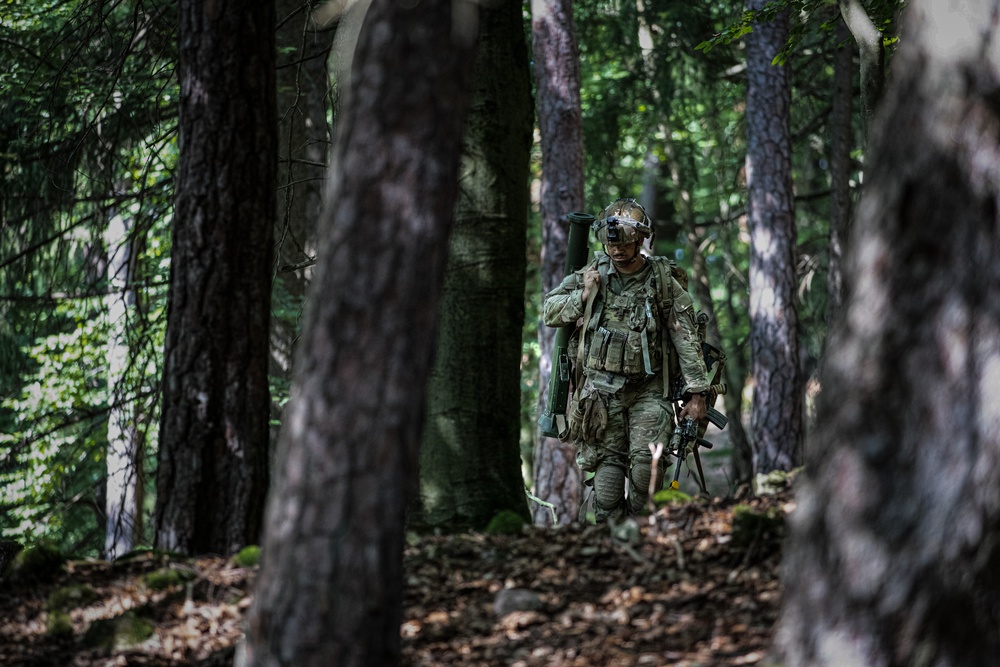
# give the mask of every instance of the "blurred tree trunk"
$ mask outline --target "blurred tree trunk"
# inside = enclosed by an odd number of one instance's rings
[[[824,369],[816,432],[808,448],[806,475],[799,490],[786,557],[785,607],[779,635],[786,664],[828,666],[994,666],[1000,653],[1000,336],[1000,213],[1000,124],[997,2],[914,0],[904,13],[904,40],[894,62],[894,78],[871,134],[871,160],[849,247],[846,308],[835,329]]]
[[[532,0],[532,43],[542,157],[542,170],[540,208],[542,227],[541,273],[543,295],[554,288],[563,278],[568,238],[568,212],[586,212],[584,197],[584,155],[580,89],[580,62],[571,0]],[[582,477],[575,461],[576,447],[537,432],[532,467],[534,495],[556,508],[558,525],[576,521],[582,500]],[[539,414],[546,406],[555,329],[539,325]],[[542,505],[532,509],[535,524],[546,525],[552,521],[551,511]]]
[[[483,528],[498,511],[510,510],[528,517],[520,459],[520,359],[522,352],[526,258],[524,249],[528,208],[528,170],[533,118],[527,51],[520,3],[508,1],[481,9],[482,29],[475,62],[475,91],[467,120],[458,195],[441,306],[441,325],[434,368],[429,380],[427,415],[420,457],[421,520],[451,529]]]
[[[772,60],[785,44],[788,36],[789,13],[787,9],[777,13],[772,21],[756,23],[747,38],[747,151],[748,215],[751,240],[750,282],[750,318],[751,376],[754,388],[750,426],[755,472],[766,473],[775,470],[789,470],[800,463],[802,431],[802,385],[799,365],[795,259],[796,235],[791,169],[790,106],[791,78],[789,65],[772,65]],[[766,0],[750,0],[748,9],[760,11],[766,4]]]
[[[180,159],[177,177],[157,485],[156,546],[188,553],[226,553],[258,539],[266,488],[269,396],[267,374],[271,264],[275,202],[276,133],[274,3],[238,6],[183,0],[180,5]]]
[[[317,26],[313,19],[314,0],[277,0],[277,47],[278,169],[277,224],[275,230],[275,277],[272,301],[270,376],[275,379],[283,396],[290,384],[295,343],[299,335],[301,311],[316,254],[316,227],[320,215],[332,129],[329,120],[332,91],[328,61],[334,33],[333,28]],[[281,405],[273,402],[271,417],[276,423],[281,417]],[[276,441],[278,429],[272,428],[272,442]]]
[[[375,0],[364,19],[338,120],[329,198],[321,224],[320,256],[310,291],[304,332],[297,358],[291,400],[280,439],[277,482],[269,500],[262,569],[248,621],[248,664],[306,667],[397,665],[400,659],[404,526],[408,502],[416,491],[420,441],[428,381],[434,356],[451,221],[454,215],[463,121],[471,95],[477,12],[475,5],[429,0],[417,4]]]

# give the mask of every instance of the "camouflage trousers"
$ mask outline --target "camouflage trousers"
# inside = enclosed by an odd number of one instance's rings
[[[601,442],[580,445],[576,461],[584,472],[594,472],[594,510],[598,522],[642,512],[647,503],[652,471],[652,455],[650,444],[662,443],[666,449],[673,427],[673,412],[671,402],[663,397],[662,376],[656,375],[648,379],[626,385],[614,393],[603,396],[607,407],[607,424]],[[658,490],[669,458],[661,454],[654,484]]]

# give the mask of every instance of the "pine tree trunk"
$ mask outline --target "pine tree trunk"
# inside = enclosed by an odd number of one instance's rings
[[[274,73],[274,3],[237,6],[197,0],[182,0],[180,7],[180,160],[177,177],[157,487],[156,544],[161,548],[190,553],[226,553],[257,540],[266,490],[269,394],[267,373],[272,243],[275,202],[276,111]]]
[[[795,261],[796,235],[791,174],[790,107],[790,65],[772,65],[772,60],[787,41],[789,20],[788,10],[783,10],[772,21],[757,23],[747,38],[747,151],[748,215],[751,238],[750,282],[750,319],[751,375],[753,386],[750,433],[755,473],[765,473],[775,470],[790,470],[801,462],[802,417],[802,396],[799,364]],[[760,9],[766,4],[765,0],[751,0],[749,9]]]
[[[887,93],[871,136],[871,160],[848,251],[847,298],[827,354],[817,420],[786,552],[786,600],[779,635],[787,664],[826,666],[994,666],[1000,653],[1000,366],[1000,213],[1000,124],[997,2],[913,0],[904,15],[905,38],[893,64],[894,84]]]
[[[467,121],[455,216],[441,306],[441,325],[434,368],[430,380],[426,421],[420,459],[421,516],[424,522],[451,529],[482,528],[500,511],[509,510],[528,517],[520,457],[521,343],[523,331],[526,257],[524,250],[528,208],[527,185],[533,115],[526,44],[520,5],[511,1],[481,10],[482,29],[475,62],[475,93]]]
[[[455,206],[463,121],[471,93],[477,12],[472,4],[457,13],[449,0],[425,0],[418,4],[376,0],[367,12],[355,53],[349,86],[339,114],[328,207],[321,222],[320,256],[309,294],[305,330],[297,358],[295,380],[279,447],[277,483],[269,501],[262,569],[248,624],[247,656],[250,665],[308,667],[398,665],[400,657],[404,526],[408,502],[416,489],[422,421],[435,348],[450,229]]]
[[[568,239],[568,213],[587,211],[584,196],[584,157],[580,86],[579,56],[571,0],[532,0],[532,43],[537,94],[537,111],[542,153],[542,172],[540,202],[542,226],[541,274],[543,295],[559,284],[563,277]],[[582,477],[575,460],[575,447],[537,432],[532,464],[534,495],[556,508],[556,523],[565,524],[576,521],[582,499]],[[539,325],[539,415],[547,403],[555,330]],[[553,522],[551,511],[546,506],[536,505],[532,508],[534,523],[547,526]]]

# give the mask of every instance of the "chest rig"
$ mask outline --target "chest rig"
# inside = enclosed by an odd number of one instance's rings
[[[637,276],[609,276],[610,258],[598,252],[596,260],[601,279],[599,294],[592,305],[593,311],[587,319],[586,354],[582,359],[584,368],[589,374],[608,373],[633,381],[654,375],[662,368],[664,355],[662,343],[664,334],[661,313],[670,305],[664,302],[658,281],[662,278],[658,269],[659,258],[646,258],[649,265]]]

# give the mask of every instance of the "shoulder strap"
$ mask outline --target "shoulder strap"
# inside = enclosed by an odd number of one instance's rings
[[[677,360],[666,322],[673,304],[673,261],[663,257],[656,256],[648,258],[652,264],[657,285],[658,305],[663,326],[659,330],[661,353],[661,362],[663,366],[663,396],[666,400],[671,398],[670,391]]]

